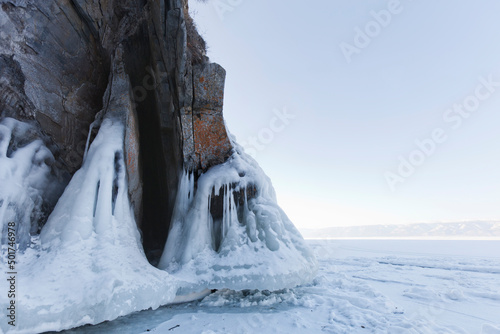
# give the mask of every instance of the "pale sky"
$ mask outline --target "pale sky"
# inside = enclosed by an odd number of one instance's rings
[[[474,220],[500,220],[500,2],[496,0],[472,1],[363,1],[341,0],[301,1],[289,0],[210,0],[205,4],[192,1],[191,8],[195,21],[209,48],[209,57],[227,70],[224,113],[228,128],[256,159],[273,182],[279,203],[298,228],[358,225]]]

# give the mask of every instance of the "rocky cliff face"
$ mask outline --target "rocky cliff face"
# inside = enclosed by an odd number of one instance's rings
[[[69,178],[82,164],[86,148],[95,136],[103,115],[117,112],[127,125],[125,148],[129,193],[138,224],[143,232],[144,249],[152,257],[158,256],[166,240],[177,194],[179,178],[185,168],[196,176],[212,167],[227,160],[233,149],[226,130],[222,113],[225,72],[222,67],[209,61],[205,54],[205,43],[198,33],[188,13],[188,0],[56,0],[52,1],[18,0],[1,1],[0,13],[0,120],[9,117],[31,124],[36,133],[32,136],[42,140],[56,158],[50,165],[51,173],[63,189]],[[46,214],[37,216],[41,226],[54,204],[52,200],[43,206]]]
[[[278,204],[271,182],[255,161],[228,137],[222,113],[223,107],[225,72],[221,66],[209,62],[205,54],[205,43],[198,34],[188,13],[187,0],[0,0],[0,249],[5,256],[14,231],[18,251],[15,265],[0,260],[0,272],[17,271],[14,286],[19,286],[14,299],[0,298],[0,309],[11,311],[12,304],[16,304],[17,328],[5,321],[0,322],[0,333],[22,332],[29,333],[54,331],[112,320],[127,314],[201,296],[213,289],[244,289],[278,290],[312,282],[318,265],[306,243]]]

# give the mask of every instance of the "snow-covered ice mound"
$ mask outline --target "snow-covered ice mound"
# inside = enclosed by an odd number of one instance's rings
[[[270,181],[253,159],[236,146],[236,151],[226,163],[214,167],[199,177],[196,189],[193,175],[186,172],[181,179],[171,229],[159,267],[190,283],[181,290],[189,293],[203,288],[258,289],[267,289],[272,290],[292,287],[309,282],[315,277],[317,264],[315,258],[306,245],[300,234],[277,204],[275,193]]]
[[[127,191],[125,166],[123,156],[123,124],[106,118],[91,147],[82,168],[74,175],[44,227],[40,236],[24,254],[18,254],[17,274],[17,331],[29,333],[63,329],[90,323],[94,324],[136,311],[160,306],[174,300],[177,289],[177,280],[166,272],[151,266],[144,255],[139,234],[130,207]],[[0,328],[8,332],[14,328],[1,321]],[[0,307],[6,309],[7,298],[1,298]],[[2,272],[6,271],[4,266],[0,268]]]
[[[61,191],[61,185],[51,171],[51,167],[54,163],[54,156],[37,135],[35,129],[30,125],[11,118],[5,118],[0,123],[0,232],[1,244],[7,244],[7,222],[16,222],[16,237],[20,249],[24,250],[30,243],[30,234],[38,233],[38,228],[44,218],[44,205],[55,203]]]
[[[191,173],[185,172],[181,178],[173,221],[159,269],[149,264],[143,250],[140,234],[128,196],[127,175],[124,158],[124,121],[105,116],[97,136],[91,145],[80,170],[75,173],[38,237],[31,237],[29,249],[18,253],[16,302],[17,322],[15,330],[4,321],[0,323],[0,332],[30,333],[64,329],[87,324],[95,324],[137,311],[152,308],[182,300],[183,296],[215,288],[273,290],[292,287],[312,280],[316,272],[316,261],[301,236],[277,204],[271,182],[251,158],[238,151],[224,164],[212,168],[195,180]],[[33,158],[25,159],[19,154],[10,158],[19,160],[21,176],[11,178],[19,181],[30,175],[44,175],[43,163],[39,164],[41,169],[21,169],[39,158],[45,161],[51,157],[48,150],[37,142],[23,150]],[[15,205],[24,205],[28,197],[24,193],[33,187],[29,177],[22,187],[8,186],[9,192],[3,190],[2,195],[8,194],[11,199],[21,194]],[[6,309],[8,300],[1,298],[0,308]],[[6,261],[1,260],[0,271],[6,272]],[[2,213],[2,224],[13,217],[5,216],[5,209]],[[46,180],[42,176],[38,176],[32,180]],[[3,259],[6,255],[6,247],[2,247]],[[5,164],[2,171],[9,170]],[[3,279],[0,287],[6,284]]]

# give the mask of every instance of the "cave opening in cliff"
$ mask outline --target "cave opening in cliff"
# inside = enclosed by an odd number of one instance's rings
[[[177,191],[177,187],[179,167],[179,159],[176,155],[175,145],[176,141],[175,132],[170,128],[162,126],[160,115],[161,111],[156,99],[155,90],[159,83],[154,80],[154,70],[150,62],[151,56],[148,48],[144,47],[137,48],[137,45],[149,45],[145,40],[131,42],[125,47],[135,50],[126,54],[134,54],[133,59],[127,59],[126,64],[132,85],[139,126],[139,137],[143,186],[142,217],[137,222],[142,234],[143,247],[148,260],[152,265],[156,266],[162,254],[168,235],[169,228]],[[138,35],[147,36],[147,33]]]

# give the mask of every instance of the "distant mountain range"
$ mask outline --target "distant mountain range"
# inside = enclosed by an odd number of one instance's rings
[[[468,222],[436,223],[425,223],[392,225],[374,225],[343,227],[333,227],[318,229],[302,229],[300,230],[304,238],[319,238],[323,239],[332,238],[430,238],[485,238],[500,239],[500,221],[470,221]]]

